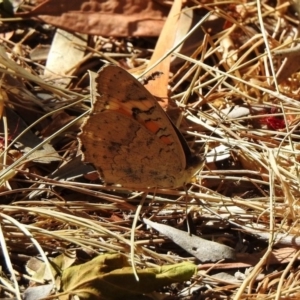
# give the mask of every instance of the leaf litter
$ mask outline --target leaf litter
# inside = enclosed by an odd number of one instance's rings
[[[245,2],[207,3],[173,1],[173,12],[167,17],[171,7],[169,2],[157,1],[161,6],[156,12],[157,19],[151,10],[154,6],[129,8],[131,2],[119,2],[119,6],[109,8],[101,6],[102,1],[95,1],[88,14],[98,19],[96,23],[76,23],[85,12],[86,2],[80,1],[55,6],[53,0],[34,4],[22,3],[17,10],[15,1],[1,12],[3,30],[0,51],[1,89],[1,203],[1,298],[38,299],[45,297],[77,292],[72,286],[64,290],[64,272],[89,271],[89,263],[105,258],[108,253],[118,253],[126,263],[117,268],[130,268],[117,274],[118,287],[126,277],[133,284],[150,270],[163,270],[184,262],[197,267],[197,272],[181,278],[184,268],[179,268],[176,276],[161,286],[152,277],[153,286],[138,290],[137,294],[148,298],[173,299],[297,299],[299,295],[299,239],[298,235],[299,161],[299,124],[298,23],[298,3]],[[118,64],[137,76],[164,73],[150,82],[150,92],[160,98],[170,117],[184,135],[193,151],[204,156],[206,165],[184,189],[130,191],[118,186],[108,186],[95,176],[92,168],[82,164],[77,157],[78,146],[76,137],[82,120],[89,112],[89,87],[88,70],[97,71],[107,62]],[[213,254],[221,259],[215,261],[201,260],[201,250],[196,256],[190,253],[190,241],[197,243],[197,239],[218,243],[219,247],[206,246],[212,252],[227,246],[236,257],[225,261],[221,250]],[[64,271],[59,268],[53,271],[53,260],[61,259],[70,250],[75,255]],[[43,274],[37,278],[26,266],[31,259],[41,258]],[[53,52],[68,57],[62,69],[49,53]],[[64,47],[64,42],[54,43],[54,36],[62,32],[71,42]],[[156,230],[145,225],[143,218],[156,225]],[[129,26],[131,21],[141,24],[136,30]],[[110,273],[106,272],[96,275],[98,281]],[[85,286],[93,287],[94,276]],[[91,299],[93,292],[87,292],[84,297]],[[109,292],[105,298],[118,299]],[[42,10],[43,5],[57,11]],[[101,288],[95,293],[104,297]],[[199,241],[199,249],[207,244]],[[107,19],[108,8],[112,17]]]

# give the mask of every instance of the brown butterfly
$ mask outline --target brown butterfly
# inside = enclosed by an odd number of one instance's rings
[[[133,189],[153,187],[168,188],[174,188],[182,186],[200,169],[203,161],[199,156],[193,156],[184,138],[173,124],[156,100],[139,81],[122,68],[115,66],[107,65],[100,70],[99,74],[91,73],[93,106],[91,114],[85,121],[81,128],[79,139],[82,145],[83,160],[94,165],[103,180],[108,184],[119,184],[124,187]]]

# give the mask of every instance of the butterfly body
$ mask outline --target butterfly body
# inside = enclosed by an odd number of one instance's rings
[[[120,184],[124,187],[134,189],[152,187],[171,188],[180,187],[190,179],[202,163],[199,157],[192,157],[185,142],[167,116],[154,97],[131,75],[120,67],[108,65],[104,67],[99,73],[91,76],[95,84],[92,89],[93,106],[92,112],[83,125],[79,138],[83,146],[84,161],[93,164],[106,183],[113,184]]]

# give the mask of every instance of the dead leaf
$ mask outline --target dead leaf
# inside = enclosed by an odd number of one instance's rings
[[[230,152],[231,148],[227,146],[221,145],[214,147],[211,151],[207,152],[205,159],[206,163],[206,164],[224,160],[230,158],[231,154]]]
[[[49,80],[54,79],[55,85],[63,88],[67,86],[70,82],[72,78],[65,75],[71,75],[75,69],[74,67],[81,61],[84,56],[88,38],[86,34],[72,34],[58,28],[53,40],[47,60],[46,64],[46,68],[44,72],[45,77]]]
[[[127,259],[124,255],[118,254],[101,255],[86,263],[77,266],[71,267],[63,271],[62,278],[63,298],[67,295],[76,295],[81,299],[95,300],[98,299],[127,299],[132,296],[151,292],[166,285],[176,282],[189,280],[196,272],[196,266],[191,263],[183,263],[167,266],[163,266],[155,268],[148,268],[141,270],[137,270],[139,281],[136,281],[133,270],[128,264]]]
[[[163,28],[155,47],[154,52],[148,64],[149,68],[150,67],[166,54],[167,51],[173,47],[177,31],[178,21],[180,17],[181,5],[182,0],[175,0]],[[164,59],[164,60],[151,70],[151,72],[160,72],[162,75],[154,81],[149,81],[149,83],[145,86],[151,94],[163,101],[159,104],[164,108],[166,108],[168,103],[168,88],[169,74],[171,57],[170,55]],[[147,74],[149,75],[149,71]]]
[[[77,32],[95,35],[108,36],[158,36],[160,33],[169,10],[164,6],[159,5],[156,1],[141,1],[125,0],[121,1],[117,0],[112,1],[94,0],[96,1],[76,0],[71,1],[65,0],[49,0],[44,2],[28,13],[18,13],[14,16],[25,17],[37,17],[47,23],[71,32]]]
[[[265,253],[264,251],[257,253],[237,253],[235,262],[221,263],[215,264],[209,263],[198,266],[198,270],[207,270],[213,268],[214,270],[223,269],[240,269],[248,267],[254,267],[261,259]],[[287,248],[274,249],[271,254],[268,258],[268,265],[273,265],[284,264],[289,263],[295,257],[293,256],[297,253],[297,249],[290,247],[285,247]]]
[[[33,61],[43,61],[47,60],[47,58],[49,54],[50,49],[50,45],[39,45],[32,50],[31,49],[30,55],[30,59]]]
[[[224,272],[220,272],[213,275],[211,275],[212,280],[213,278],[217,280],[218,282],[221,281],[224,283],[229,284],[233,284],[240,285],[242,281],[243,280],[238,279],[234,276],[228,273]]]
[[[214,242],[209,241],[188,233],[169,226],[153,222],[147,219],[142,219],[145,223],[166,236],[170,239],[175,243],[194,256],[202,262],[210,261],[215,262],[224,259],[235,259],[235,251],[230,247]]]
[[[54,277],[56,277],[60,275],[62,271],[70,267],[75,262],[76,258],[75,252],[73,251],[64,251],[66,252],[54,258],[49,259],[49,260],[51,267],[51,271]],[[32,257],[28,262],[26,266],[27,271],[32,275],[32,279],[42,282],[51,280],[52,277],[49,269],[47,268],[45,263],[39,259]]]
[[[36,286],[27,288],[24,292],[22,300],[39,300],[43,298],[45,298],[50,295],[52,290],[53,290],[54,285],[52,284],[48,284],[46,285]]]

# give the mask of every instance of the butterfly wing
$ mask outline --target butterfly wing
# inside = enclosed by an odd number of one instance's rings
[[[106,183],[115,183],[130,188],[163,187],[176,187],[182,185],[191,175],[187,170],[186,156],[181,142],[170,120],[152,95],[132,76],[122,68],[108,65],[101,69],[100,73],[92,76],[95,86],[92,90],[94,102],[92,112],[82,127],[80,139],[84,147],[84,160],[91,163],[95,166]]]

